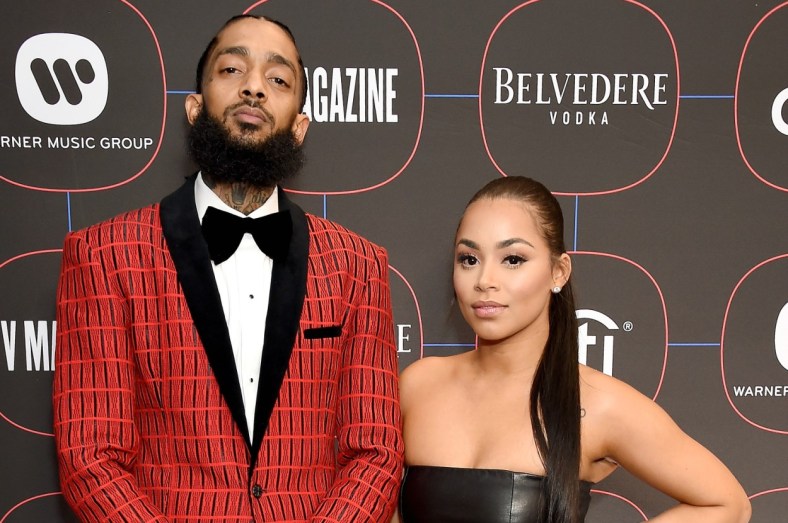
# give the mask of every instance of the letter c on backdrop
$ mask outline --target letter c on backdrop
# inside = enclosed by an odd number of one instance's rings
[[[783,119],[782,114],[783,107],[788,99],[788,88],[781,91],[775,98],[772,107],[771,115],[774,126],[779,132],[785,135],[788,135],[788,123]]]
[[[778,317],[775,329],[775,349],[778,361],[788,371],[788,303],[786,303],[779,314]]]

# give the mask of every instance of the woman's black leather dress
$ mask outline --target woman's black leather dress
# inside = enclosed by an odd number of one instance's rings
[[[537,510],[543,477],[537,475],[500,470],[421,466],[410,466],[406,468],[400,493],[399,512],[402,523],[537,523]],[[591,482],[581,481],[581,521],[587,512],[590,499]]]

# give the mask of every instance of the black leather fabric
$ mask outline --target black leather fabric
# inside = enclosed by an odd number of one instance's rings
[[[531,474],[499,470],[420,466],[408,466],[406,470],[400,493],[399,510],[402,523],[536,523],[539,498],[544,477]],[[590,500],[591,483],[581,480],[581,517],[585,518]]]

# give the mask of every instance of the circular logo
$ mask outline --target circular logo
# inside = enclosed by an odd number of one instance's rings
[[[489,157],[501,175],[540,175],[557,194],[605,194],[631,188],[652,175],[663,162],[671,146],[678,116],[679,72],[675,43],[667,27],[655,12],[638,2],[626,0],[599,0],[592,2],[531,0],[513,9],[497,24],[489,38],[482,63],[479,90],[479,107],[482,136]]]
[[[305,110],[311,121],[305,143],[308,161],[302,172],[288,186],[289,191],[313,194],[339,194],[366,191],[388,183],[402,173],[411,161],[419,144],[424,110],[424,86],[422,62],[418,43],[406,20],[390,6],[378,0],[331,0],[316,2],[289,2],[281,0],[269,0],[253,4],[249,10],[252,14],[268,16],[285,21],[298,19],[298,25],[291,26],[305,63],[309,88]]]

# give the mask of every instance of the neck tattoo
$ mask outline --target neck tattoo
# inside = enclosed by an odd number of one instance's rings
[[[207,174],[203,172],[203,179],[207,186],[225,203],[232,208],[246,215],[248,215],[263,205],[271,195],[273,191],[273,187],[258,187],[242,182],[217,182]]]

